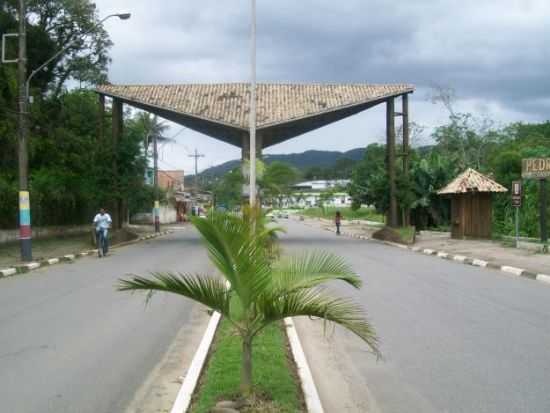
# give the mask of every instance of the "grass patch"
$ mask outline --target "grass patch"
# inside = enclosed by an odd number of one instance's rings
[[[264,329],[256,338],[253,345],[253,371],[254,387],[256,395],[253,405],[242,411],[249,413],[269,412],[274,413],[296,413],[304,411],[298,380],[294,372],[294,367],[290,358],[286,339],[281,324],[272,324]],[[190,412],[195,413],[208,413],[219,400],[228,400],[237,399],[239,392],[241,367],[241,338],[236,335],[230,322],[222,319],[217,333],[212,352],[202,376]]]
[[[317,218],[324,218],[333,219],[337,210],[341,212],[343,220],[366,220],[384,223],[384,216],[378,213],[372,208],[361,208],[357,210],[353,210],[350,208],[345,208],[328,207],[324,208],[310,208],[306,209],[301,212],[305,216]]]
[[[409,245],[414,243],[415,239],[415,227],[405,227],[393,228],[386,226],[373,233],[372,237],[376,239]]]
[[[397,229],[398,232],[400,237],[403,241],[404,243],[409,244],[414,243],[415,237],[415,227],[410,226],[408,227],[401,227]]]

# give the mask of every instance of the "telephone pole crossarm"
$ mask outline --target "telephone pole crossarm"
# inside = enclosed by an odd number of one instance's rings
[[[195,192],[198,192],[198,159],[202,157],[206,157],[204,156],[206,155],[198,153],[197,149],[195,149],[194,154],[188,155],[190,157],[194,158],[195,166],[194,164],[195,171],[195,175],[194,179],[195,183]]]

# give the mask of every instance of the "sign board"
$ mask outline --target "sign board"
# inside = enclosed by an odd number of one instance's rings
[[[530,158],[522,160],[522,177],[527,179],[532,178],[538,178],[540,179],[550,177],[550,158]]]
[[[517,208],[521,207],[522,197],[522,182],[520,181],[513,181],[512,184],[512,206]]]

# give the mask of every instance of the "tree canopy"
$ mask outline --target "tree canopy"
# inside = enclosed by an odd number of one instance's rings
[[[67,45],[71,44],[67,51],[35,76],[31,89],[35,101],[30,105],[29,172],[29,185],[31,197],[31,213],[33,226],[89,223],[91,213],[100,206],[110,206],[115,199],[122,200],[128,210],[142,209],[145,203],[151,206],[152,193],[144,184],[146,161],[143,149],[144,134],[143,127],[131,112],[127,113],[123,137],[116,148],[111,145],[110,130],[106,123],[103,133],[104,141],[99,141],[97,95],[85,88],[107,80],[108,50],[112,44],[106,31],[98,24],[99,18],[94,3],[88,0],[53,0],[49,1],[29,0],[27,21],[28,67],[29,73]],[[2,64],[0,68],[0,139],[2,147],[0,156],[0,228],[15,228],[17,224],[17,96],[16,65]],[[0,26],[3,32],[17,32],[17,12],[15,0],[0,0]],[[16,54],[16,49],[10,49],[10,53]],[[73,87],[68,89],[68,80]]]

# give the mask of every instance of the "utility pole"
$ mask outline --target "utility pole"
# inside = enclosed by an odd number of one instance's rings
[[[256,0],[251,0],[251,72],[250,95],[250,114],[249,118],[250,136],[250,172],[249,199],[250,207],[253,208],[256,202]]]
[[[198,159],[205,156],[204,154],[199,154],[196,148],[194,154],[187,156],[194,158],[195,164],[195,175],[194,179],[195,183],[195,192],[198,192]]]
[[[32,236],[30,210],[30,203],[28,187],[28,137],[29,133],[28,124],[28,90],[26,86],[27,59],[26,46],[26,7],[25,0],[19,0],[19,30],[18,71],[18,83],[19,95],[18,104],[19,108],[18,115],[18,156],[19,178],[19,199],[20,241],[21,257],[22,261],[32,261]]]
[[[154,169],[154,194],[155,198],[153,212],[155,233],[160,233],[160,209],[159,194],[158,171],[158,154],[157,139],[157,135],[155,132],[153,135],[153,147]]]

